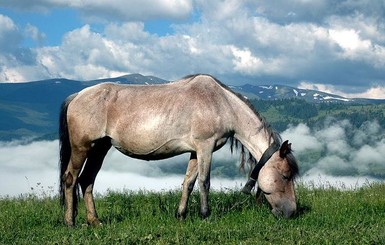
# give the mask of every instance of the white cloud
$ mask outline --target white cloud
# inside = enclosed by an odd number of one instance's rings
[[[27,25],[25,29],[23,29],[16,25],[13,20],[6,16],[0,14],[0,82],[9,81],[30,81],[36,78],[42,78],[45,74],[40,70],[40,66],[36,62],[35,57],[36,55],[34,51],[26,48],[22,48],[21,44],[25,37],[29,37],[33,39],[43,37],[43,34],[39,33],[38,30],[31,25]]]
[[[50,196],[57,195],[59,174],[58,165],[58,140],[53,141],[41,141],[24,144],[16,141],[9,143],[0,142],[0,189],[0,197],[9,195],[16,197],[22,194],[35,194],[39,196]],[[121,191],[128,190],[133,191],[146,190],[158,192],[172,190],[180,190],[184,176],[180,174],[167,174],[161,171],[158,166],[177,163],[187,167],[188,155],[184,155],[166,160],[150,162],[132,159],[115,150],[111,150],[108,154],[95,182],[95,191],[102,194],[110,190]],[[385,140],[373,145],[363,145],[352,157],[358,160],[350,164],[345,159],[332,155],[320,160],[315,167],[298,180],[310,186],[319,185],[328,185],[338,187],[358,187],[370,182],[377,180],[370,177],[335,177],[327,175],[321,171],[344,171],[359,163],[356,167],[363,174],[371,174],[368,164],[378,164],[377,168],[382,169],[382,154],[385,150]],[[305,152],[310,148],[300,147],[302,144],[312,142],[314,148],[325,142],[315,142],[311,137],[311,130],[306,129],[304,125],[297,129],[293,128],[287,131],[305,134],[305,141],[301,141],[302,138],[290,138],[295,134],[284,133],[293,143],[296,155]],[[229,179],[212,176],[211,186],[213,190],[239,190],[247,180],[244,178]],[[230,155],[229,150],[226,145],[223,150],[214,153],[214,163],[231,161],[237,164],[238,160],[238,154]]]
[[[22,36],[18,28],[11,18],[8,17],[1,14],[0,15],[0,49],[2,53],[5,52],[9,52],[11,48],[12,51],[22,39]]]
[[[30,37],[40,45],[38,46],[42,45],[44,40],[45,40],[46,36],[46,34],[39,31],[39,29],[37,27],[30,24],[27,24],[25,30],[26,35]]]
[[[71,7],[79,9],[91,18],[96,19],[100,18],[98,15],[106,16],[110,18],[118,18],[122,20],[144,20],[158,18],[167,18],[178,19],[187,18],[190,14],[192,10],[192,1],[188,0],[181,1],[175,0],[158,0],[154,1],[148,0],[134,0],[126,1],[122,0],[102,1],[84,0],[86,1],[80,1],[70,2]]]
[[[361,40],[361,39],[356,31],[352,29],[346,30],[347,29],[341,30],[335,30],[331,29],[330,31],[329,29],[329,34],[332,40],[336,42],[341,48],[347,52],[352,52],[358,49],[368,49],[371,45],[371,44],[370,40]]]
[[[372,15],[359,3],[357,11],[351,10],[358,5],[345,1],[341,3],[326,3],[322,1],[296,1],[295,6],[282,1],[279,9],[269,2],[239,1],[230,0],[222,1],[172,1],[160,0],[150,3],[135,0],[127,1],[116,0],[108,2],[96,1],[40,1],[36,2],[17,0],[10,4],[0,3],[25,9],[44,9],[48,11],[54,7],[59,8],[65,6],[81,12],[87,17],[84,25],[65,34],[60,45],[34,48],[20,52],[19,46],[22,39],[17,42],[9,42],[10,36],[4,35],[11,48],[7,57],[0,57],[2,73],[1,81],[34,80],[53,77],[63,77],[75,79],[94,79],[129,73],[139,73],[158,76],[170,81],[192,73],[209,73],[218,77],[226,83],[237,84],[261,82],[288,83],[295,86],[299,81],[312,81],[316,84],[325,84],[331,88],[338,84],[341,91],[353,86],[361,86],[361,91],[370,86],[381,87],[385,82],[382,72],[385,68],[385,31],[380,26],[378,10]],[[146,19],[169,19],[188,18],[194,12],[195,19],[173,23],[170,27],[173,31],[164,36],[146,32]],[[44,40],[44,33],[32,25],[21,31],[10,18],[3,16],[4,27],[20,39],[20,33],[28,33],[32,40]],[[370,96],[380,96],[381,90],[371,91]],[[103,18],[94,29],[95,18]],[[378,6],[375,2],[369,6]],[[308,9],[317,9],[316,13]]]
[[[282,133],[282,137],[292,142],[295,154],[304,156],[304,159],[313,159],[314,162],[303,162],[302,164],[306,169],[303,176],[329,175],[340,176],[358,175],[361,176],[383,176],[385,169],[385,165],[383,159],[383,153],[385,150],[385,139],[384,141],[385,132],[376,121],[370,122],[366,122],[358,129],[353,129],[348,120],[338,121],[330,120],[325,122],[321,128],[316,128],[310,129],[307,125],[301,124],[294,127],[292,126]],[[316,151],[321,156],[316,158],[311,157]],[[310,158],[306,155],[310,154]]]
[[[12,2],[6,1],[0,2],[0,5],[30,11],[48,12],[54,8],[72,8],[78,10],[84,14],[85,18],[95,20],[101,21],[104,19],[116,19],[125,21],[154,19],[155,18],[169,18],[176,19],[187,18],[190,14],[193,8],[192,1],[188,0],[179,1],[177,0],[112,0],[108,1],[96,0],[54,0],[56,1],[48,0],[33,1],[23,0],[13,0]]]
[[[237,71],[248,74],[253,74],[260,69],[263,64],[263,62],[252,54],[249,49],[245,49],[243,50],[239,49],[236,47],[231,47],[231,50],[233,54],[234,58],[233,60],[234,68]]]
[[[0,142],[0,187],[0,197],[7,195],[16,196],[27,193],[57,195],[59,172],[58,161],[59,153],[58,140],[54,141],[39,141],[26,144],[20,141],[8,142]],[[187,168],[189,156],[190,155],[186,154],[172,158],[159,161],[146,161],[130,158],[126,156],[112,148],[107,155],[100,172],[97,177],[95,184],[95,190],[99,193],[104,193],[108,190],[117,190],[121,191],[124,189],[135,191],[142,190],[159,191],[180,189],[184,179],[184,175],[169,174],[162,172],[160,166],[179,164]],[[213,175],[211,184],[213,190],[240,188],[241,184],[245,182],[245,179],[231,179],[219,178]],[[238,155],[230,155],[229,150],[225,145],[225,149],[214,153],[213,160],[220,162],[232,160],[237,163]]]
[[[293,148],[295,152],[302,153],[308,150],[314,150],[322,148],[322,144],[317,138],[311,131],[309,127],[304,124],[299,124],[296,126],[288,126],[290,127],[281,134],[281,135],[283,139],[290,139],[290,142],[294,143],[293,144]]]
[[[347,16],[332,16],[326,20],[329,26],[329,33],[330,39],[338,45],[341,49],[341,51],[337,50],[336,51],[340,58],[355,61],[360,61],[366,64],[370,64],[377,69],[383,69],[385,64],[385,41],[383,28],[378,25],[379,18],[375,16],[365,16],[362,14],[357,13]]]
[[[374,67],[383,68],[385,64],[385,50],[384,46],[374,44],[368,39],[362,39],[357,31],[352,29],[346,29],[338,30],[330,29],[329,32],[330,37],[342,50],[340,56],[345,59],[356,60],[361,60],[365,62],[373,65]]]
[[[316,90],[328,93],[341,93],[341,92],[336,90],[334,86],[330,85],[321,84],[308,82],[309,81],[301,81],[298,87],[302,89]]]
[[[379,165],[384,164],[383,159],[383,155],[382,153],[385,148],[384,149],[383,141],[382,144],[377,145],[374,147],[367,145],[363,145],[355,154],[356,161],[362,165],[360,166],[366,166],[366,167],[370,164],[374,164]]]
[[[46,68],[48,72],[54,76],[59,77],[87,80],[98,78],[110,77],[119,74],[135,73],[139,68],[142,63],[141,57],[140,48],[128,40],[124,43],[119,43],[115,41],[104,37],[100,34],[91,31],[89,25],[86,25],[81,28],[74,30],[66,35],[63,39],[63,44],[58,47],[50,47],[38,49],[38,59],[42,66]]]
[[[347,141],[346,130],[351,127],[350,123],[346,120],[337,123],[333,123],[330,125],[326,124],[324,128],[319,130],[315,132],[315,136],[321,141],[326,143],[325,145],[327,150],[330,154],[334,154],[343,157],[349,156],[351,152],[351,149]],[[332,142],[328,145],[327,142]]]
[[[377,87],[373,87],[369,88],[367,91],[360,93],[350,94],[346,94],[345,93],[346,97],[355,98],[366,98],[381,99],[385,99],[385,86],[375,86]]]

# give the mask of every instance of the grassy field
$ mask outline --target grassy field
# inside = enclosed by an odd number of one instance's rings
[[[288,220],[274,218],[270,212],[267,204],[257,205],[253,197],[243,195],[237,191],[216,192],[210,193],[212,215],[204,221],[199,216],[199,195],[195,191],[189,203],[190,210],[186,220],[180,221],[173,217],[179,200],[180,192],[174,191],[159,193],[144,192],[134,193],[127,192],[119,193],[112,192],[97,198],[97,207],[104,226],[95,228],[85,225],[85,215],[83,203],[79,208],[76,228],[66,228],[63,223],[63,211],[59,206],[58,198],[41,195],[32,195],[16,198],[0,198],[0,244],[384,244],[385,238],[385,184],[370,184],[354,190],[342,191],[332,188],[311,188],[299,186],[297,192],[299,207],[298,217]]]

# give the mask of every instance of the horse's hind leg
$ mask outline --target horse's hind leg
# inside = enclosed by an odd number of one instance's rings
[[[187,210],[187,205],[189,197],[193,189],[198,173],[198,167],[197,162],[196,153],[191,153],[191,156],[188,165],[185,177],[182,188],[182,194],[179,206],[176,215],[177,218],[183,218],[183,220],[186,216]]]
[[[77,211],[77,182],[78,176],[82,168],[86,158],[87,154],[87,148],[77,148],[73,147],[71,153],[71,157],[67,169],[62,177],[63,185],[64,185],[65,205],[66,209],[65,214],[65,223],[69,226],[73,226],[75,223],[75,218]]]
[[[88,224],[97,226],[102,224],[101,223],[98,218],[95,206],[93,194],[93,190],[95,179],[102,165],[104,158],[111,146],[110,138],[104,138],[95,142],[94,146],[90,149],[88,156],[85,166],[79,178],[79,183],[81,187],[82,191],[87,212],[87,220]]]

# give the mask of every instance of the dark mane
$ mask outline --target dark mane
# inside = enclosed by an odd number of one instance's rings
[[[266,120],[254,107],[249,100],[242,95],[233,91],[226,85],[214,77],[208,74],[195,74],[189,75],[184,77],[183,79],[189,79],[191,80],[200,75],[205,75],[210,77],[219,85],[224,89],[230,92],[236,96],[248,106],[255,114],[259,118],[262,123],[260,130],[264,130],[269,136],[270,134],[269,144],[275,142],[280,145],[282,144],[282,139],[278,132],[271,127],[271,126]],[[234,146],[237,149],[240,145],[241,150],[240,163],[240,168],[243,172],[245,168],[245,164],[247,161],[251,173],[251,171],[257,162],[257,160],[253,157],[251,153],[246,151],[244,146],[236,139],[232,136],[230,139],[230,145],[231,153],[233,153]],[[287,161],[291,170],[292,178],[298,175],[299,169],[297,162],[291,151],[287,156]],[[246,157],[248,152],[247,160],[246,161]]]

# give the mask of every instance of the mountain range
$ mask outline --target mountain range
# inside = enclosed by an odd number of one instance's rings
[[[230,86],[233,90],[245,96],[249,99],[274,100],[291,99],[295,98],[304,100],[311,103],[336,103],[359,104],[373,104],[384,103],[385,100],[372,99],[360,98],[348,98],[341,96],[316,90],[302,89],[284,85],[254,85],[246,84],[242,86]]]
[[[15,139],[53,139],[57,137],[57,130],[59,109],[62,102],[68,95],[79,91],[87,87],[103,82],[115,82],[125,84],[156,84],[169,82],[166,80],[152,76],[144,76],[140,74],[131,74],[126,76],[88,81],[79,81],[60,78],[22,83],[0,83],[0,141],[7,141]],[[350,99],[335,95],[314,90],[301,89],[283,85],[254,85],[246,84],[242,86],[228,86],[233,90],[250,99],[271,100],[278,100],[299,98],[311,103],[349,103],[368,104],[385,103],[385,100],[359,99]]]

